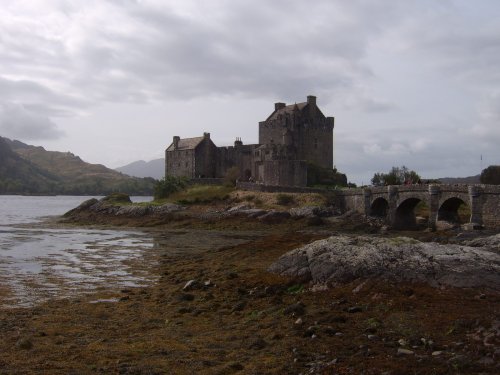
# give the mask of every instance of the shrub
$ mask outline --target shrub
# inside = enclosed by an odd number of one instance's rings
[[[226,174],[224,177],[224,185],[227,186],[236,186],[236,182],[240,177],[240,172],[238,168],[234,166],[227,170]]]
[[[484,184],[487,184],[500,185],[500,166],[496,166],[492,165],[483,170],[480,176],[480,182]]]
[[[158,181],[154,189],[154,200],[164,199],[168,197],[172,194],[179,191],[184,190],[188,184],[186,178],[170,176],[166,176],[166,177]]]
[[[103,202],[104,201],[111,203],[132,203],[130,199],[129,195],[128,195],[124,193],[120,193],[116,192],[117,193],[113,193],[103,198]]]
[[[278,194],[276,198],[277,204],[280,205],[288,205],[294,202],[294,198],[292,195],[286,194]]]
[[[191,204],[207,204],[215,202],[222,201],[229,199],[229,193],[234,189],[231,187],[224,186],[204,185],[194,185],[180,192],[173,194],[169,199],[180,204],[186,205]]]

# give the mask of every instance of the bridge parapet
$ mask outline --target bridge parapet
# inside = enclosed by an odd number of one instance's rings
[[[398,222],[402,217],[400,212],[407,205],[411,211],[418,200],[424,202],[429,208],[429,215],[428,226],[434,228],[436,225],[440,208],[444,213],[452,207],[456,208],[462,202],[468,206],[471,214],[469,222],[491,228],[500,228],[500,186],[490,185],[438,184],[415,185],[381,186],[346,190],[339,193],[343,198],[345,209],[355,210],[368,216],[373,214],[374,204],[378,207],[379,212],[381,202],[387,206],[387,220],[392,225],[398,226]],[[408,212],[405,220],[409,219]]]

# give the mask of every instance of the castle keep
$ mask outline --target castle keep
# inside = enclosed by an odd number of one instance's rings
[[[165,150],[165,175],[192,178],[223,178],[231,167],[236,167],[240,173],[240,180],[253,181],[269,185],[292,186],[307,186],[307,165],[312,164],[329,169],[333,169],[333,139],[334,117],[325,117],[317,106],[315,96],[308,96],[306,102],[289,105],[276,102],[274,110],[266,120],[259,123],[259,144],[244,145],[238,137],[231,147],[217,147],[210,138],[210,133],[206,133],[201,137],[183,139],[174,135],[172,144]]]

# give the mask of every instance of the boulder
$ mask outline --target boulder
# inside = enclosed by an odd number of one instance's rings
[[[332,285],[349,282],[359,278],[377,277],[394,281],[425,282],[433,286],[447,285],[457,287],[486,287],[500,291],[500,251],[498,250],[499,236],[489,240],[483,239],[484,247],[476,247],[450,244],[424,243],[406,237],[388,238],[379,238],[368,236],[348,236],[342,235],[320,240],[286,253],[270,266],[269,271],[283,275],[291,276],[302,281],[307,280],[315,284],[325,284]]]

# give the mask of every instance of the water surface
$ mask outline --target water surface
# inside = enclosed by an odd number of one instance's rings
[[[40,225],[41,221],[48,216],[61,215],[91,197],[59,196],[42,197],[10,196],[0,196],[0,304],[7,306],[29,306],[46,300],[53,297],[63,297],[94,290],[146,285],[154,279],[149,269],[154,263],[154,254],[150,250],[155,243],[147,233],[124,230],[109,230],[50,228]],[[150,200],[150,197],[134,197],[134,201]]]

